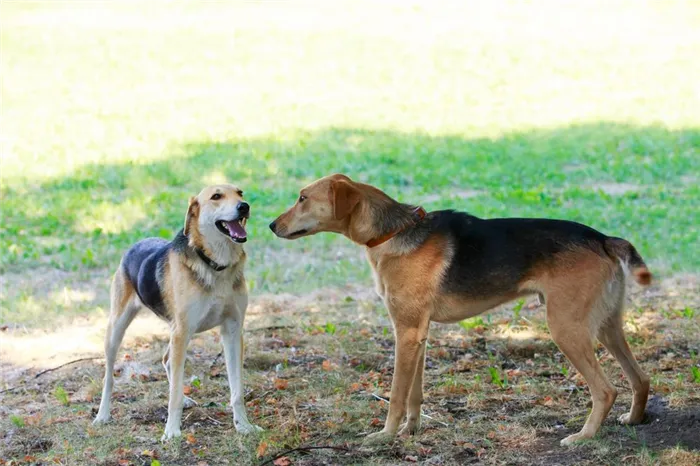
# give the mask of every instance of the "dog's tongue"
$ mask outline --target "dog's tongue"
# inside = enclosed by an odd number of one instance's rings
[[[247,237],[247,234],[240,221],[236,220],[234,221],[230,221],[224,222],[228,230],[231,237],[234,238],[242,239]]]

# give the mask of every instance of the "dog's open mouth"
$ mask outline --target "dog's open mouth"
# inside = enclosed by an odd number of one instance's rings
[[[288,238],[294,238],[305,234],[309,232],[308,231],[307,229],[300,229],[302,230],[298,230],[288,235]]]
[[[229,221],[219,220],[215,222],[216,227],[225,235],[234,241],[239,243],[243,243],[247,241],[247,233],[245,229],[245,225],[247,221],[247,218],[241,218]]]

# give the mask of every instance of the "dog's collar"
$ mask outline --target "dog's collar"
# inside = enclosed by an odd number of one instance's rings
[[[197,255],[209,266],[216,271],[221,271],[227,268],[229,266],[225,265],[221,265],[216,262],[207,256],[201,249],[197,248],[196,249]]]
[[[408,226],[406,227],[399,229],[382,236],[372,239],[365,244],[367,247],[372,248],[382,244],[391,239],[398,234],[408,228]],[[409,226],[415,225],[420,221],[426,216],[426,212],[424,208],[420,207],[416,207],[412,212],[413,218],[413,224]]]

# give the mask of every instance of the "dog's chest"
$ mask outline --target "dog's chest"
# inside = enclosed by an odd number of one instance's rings
[[[196,298],[191,304],[188,314],[189,325],[194,333],[205,331],[220,325],[226,320],[230,319],[235,320],[243,320],[247,304],[247,294],[243,291],[234,292],[229,286],[227,289],[214,289],[207,293],[203,293]]]

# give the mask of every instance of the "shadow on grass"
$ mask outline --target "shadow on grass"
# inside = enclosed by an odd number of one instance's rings
[[[549,216],[581,221],[610,234],[629,238],[656,267],[671,271],[698,269],[698,257],[690,252],[696,244],[694,232],[698,222],[691,203],[698,198],[697,175],[692,171],[700,154],[700,129],[673,131],[660,127],[640,127],[609,122],[514,133],[491,139],[338,128],[255,139],[193,142],[174,148],[167,159],[143,163],[89,164],[78,168],[74,174],[35,185],[30,181],[10,183],[2,188],[2,272],[24,273],[30,267],[45,266],[69,270],[116,267],[123,250],[136,240],[148,236],[171,237],[182,223],[187,199],[208,183],[226,179],[240,185],[253,207],[248,248],[251,255],[249,274],[255,288],[273,292],[300,291],[352,281],[370,281],[361,251],[342,238],[328,234],[293,242],[276,241],[266,227],[270,220],[293,202],[300,187],[314,179],[333,172],[342,172],[385,189],[388,193],[406,202],[421,203],[428,209],[453,207],[481,216]]]

